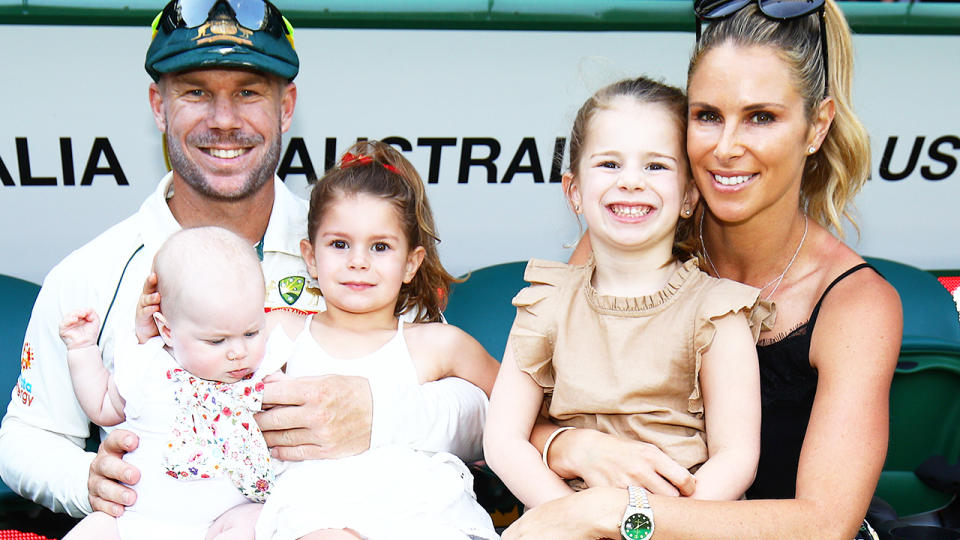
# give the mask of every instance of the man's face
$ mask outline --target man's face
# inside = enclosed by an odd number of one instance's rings
[[[163,75],[159,83],[150,86],[150,99],[157,125],[165,134],[171,165],[176,176],[201,195],[218,200],[239,200],[257,192],[275,174],[281,150],[281,134],[289,128],[296,95],[295,86],[271,75],[235,69],[204,69]]]

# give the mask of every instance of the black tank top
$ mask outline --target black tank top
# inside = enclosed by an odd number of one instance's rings
[[[863,268],[875,269],[866,262],[849,269],[839,276],[826,288],[812,312],[808,321],[791,332],[787,336],[772,343],[757,346],[760,374],[762,408],[761,431],[761,450],[756,479],[745,495],[751,499],[783,499],[795,497],[798,462],[815,395],[818,377],[817,371],[811,366],[809,357],[811,338],[823,300],[834,286],[849,275]]]

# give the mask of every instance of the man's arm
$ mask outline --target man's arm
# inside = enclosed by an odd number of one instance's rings
[[[87,475],[93,455],[83,450],[84,439],[89,436],[89,422],[75,399],[66,360],[66,349],[59,336],[58,326],[63,314],[61,303],[64,298],[76,296],[59,276],[64,275],[55,268],[45,281],[35,304],[27,330],[21,356],[21,375],[17,381],[2,381],[14,386],[12,399],[0,428],[0,476],[15,492],[52,510],[80,517],[90,512],[87,490]],[[18,361],[8,358],[1,361]]]
[[[466,461],[478,460],[481,455],[482,432],[488,400],[482,390],[461,379],[449,378],[412,388],[398,388],[389,381],[371,384],[363,377],[329,375],[317,377],[303,377],[266,382],[263,401],[266,411],[258,414],[256,418],[268,445],[283,460],[321,459],[354,455],[373,447],[389,444],[401,444],[428,451],[446,451],[457,455]]]
[[[386,381],[370,384],[373,395],[373,426],[371,440],[372,448],[388,444],[405,444],[417,449],[429,451],[445,451],[456,455],[466,462],[482,459],[482,438],[489,399],[481,389],[464,380],[456,378],[447,378],[425,384],[415,389],[399,389],[391,387]]]

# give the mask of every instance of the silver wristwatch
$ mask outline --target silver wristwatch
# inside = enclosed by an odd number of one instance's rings
[[[643,487],[628,486],[629,501],[621,525],[621,535],[623,540],[646,540],[651,538],[654,532],[653,512],[647,497],[646,491]]]

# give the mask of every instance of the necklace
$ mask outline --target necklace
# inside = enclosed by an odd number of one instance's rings
[[[769,300],[779,287],[787,273],[797,258],[804,243],[808,230],[808,217],[804,212],[804,230],[800,241],[791,259],[781,273],[763,286],[759,288],[761,292],[772,285],[776,284],[764,300]],[[714,273],[718,278],[721,277],[708,252],[703,237],[703,227],[705,211],[701,213],[699,224],[699,241],[705,257]]]

